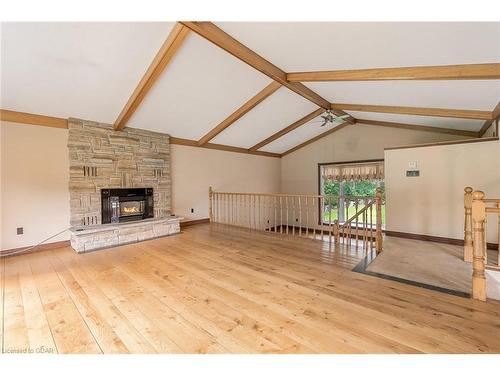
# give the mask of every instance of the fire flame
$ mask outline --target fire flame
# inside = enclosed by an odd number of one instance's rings
[[[138,213],[139,211],[139,209],[137,207],[133,206],[131,207],[123,207],[123,212],[127,214],[134,213]]]

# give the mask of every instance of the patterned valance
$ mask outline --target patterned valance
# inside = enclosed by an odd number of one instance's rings
[[[384,166],[383,162],[370,162],[372,163],[336,165],[326,165],[322,167],[322,177],[327,180],[336,181],[350,181],[373,180],[379,180],[384,179]]]

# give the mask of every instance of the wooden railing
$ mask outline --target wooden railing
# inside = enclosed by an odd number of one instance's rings
[[[486,284],[485,269],[488,265],[487,248],[487,218],[495,216],[497,219],[497,230],[498,248],[499,252],[497,258],[493,260],[493,268],[498,268],[500,265],[500,199],[485,198],[485,194],[481,191],[474,191],[471,187],[465,188],[464,201],[465,214],[464,227],[464,260],[471,262],[473,267],[472,284],[472,294],[473,298],[481,300],[486,300]]]
[[[374,248],[379,252],[383,249],[382,234],[382,208],[383,200],[381,190],[377,189],[376,196],[370,197],[286,194],[217,192],[209,188],[209,218],[211,223],[219,223],[295,236],[303,236],[315,239],[327,240],[331,242]]]

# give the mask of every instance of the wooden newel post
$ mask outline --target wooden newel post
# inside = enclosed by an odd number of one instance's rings
[[[464,190],[464,251],[463,255],[464,257],[464,261],[469,262],[473,262],[473,252],[472,229],[472,193],[473,189],[470,187],[466,187]]]
[[[485,266],[485,230],[486,206],[484,200],[484,193],[481,191],[475,191],[472,195],[473,199],[472,204],[472,228],[473,250],[473,263],[472,286],[472,298],[484,301],[486,300],[486,289]]]
[[[209,221],[212,222],[213,222],[213,210],[212,206],[213,202],[213,190],[211,186],[209,188]]]
[[[382,229],[382,191],[380,187],[379,186],[376,190],[376,196],[375,194],[376,204],[376,248],[377,254],[381,252],[383,248]]]

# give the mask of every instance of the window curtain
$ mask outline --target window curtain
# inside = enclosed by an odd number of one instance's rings
[[[322,167],[322,176],[324,179],[338,182],[345,181],[379,180],[384,179],[384,166],[383,162],[377,162],[375,163],[357,164],[335,165],[326,165]]]

